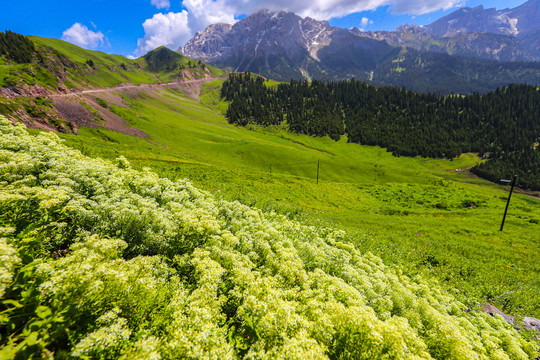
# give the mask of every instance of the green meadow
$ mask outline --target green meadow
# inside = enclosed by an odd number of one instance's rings
[[[472,153],[453,160],[437,160],[421,158],[394,157],[384,149],[348,143],[346,137],[335,143],[332,139],[291,134],[280,128],[240,128],[229,125],[223,115],[227,105],[219,100],[220,80],[203,85],[200,101],[188,98],[179,90],[169,89],[123,97],[127,108],[109,104],[111,110],[148,135],[145,139],[98,128],[80,128],[78,136],[60,134],[67,144],[90,156],[113,159],[123,155],[138,169],[149,167],[161,176],[173,179],[190,179],[196,187],[208,190],[219,197],[283,214],[310,225],[332,226],[346,231],[350,242],[363,252],[369,251],[383,259],[385,263],[401,267],[406,274],[437,279],[470,307],[488,301],[509,314],[540,317],[540,200],[518,193],[513,195],[504,231],[499,231],[508,193],[507,188],[477,178],[465,171],[480,160]],[[319,163],[319,179],[317,184],[317,167]]]

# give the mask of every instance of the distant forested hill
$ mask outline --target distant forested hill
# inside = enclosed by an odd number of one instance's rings
[[[461,56],[453,56],[445,54],[430,52],[423,52],[410,49],[402,51],[395,59],[385,61],[374,70],[369,82],[378,86],[390,85],[402,87],[418,92],[434,92],[440,94],[471,94],[475,92],[483,93],[493,91],[498,87],[506,86],[512,83],[522,83],[534,85],[540,84],[540,62],[506,62]]]
[[[227,114],[228,122],[244,126],[251,123],[265,126],[286,123],[290,132],[319,136],[329,136],[336,140],[346,133],[350,142],[386,147],[396,156],[421,156],[437,158],[453,158],[465,152],[475,152],[488,157],[488,162],[472,170],[478,174],[491,180],[518,174],[521,186],[533,189],[540,189],[540,159],[537,148],[540,137],[540,92],[538,88],[527,85],[510,85],[482,95],[477,93],[465,96],[445,96],[433,94],[421,94],[395,87],[376,87],[354,80],[334,82],[306,81],[293,81],[281,84],[274,88],[266,87],[263,79],[249,74],[232,75],[223,85],[222,97],[231,102]]]

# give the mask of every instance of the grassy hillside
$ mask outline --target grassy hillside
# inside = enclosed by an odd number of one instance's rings
[[[61,40],[14,35],[23,39],[29,39],[33,48],[23,53],[26,59],[24,63],[18,63],[0,53],[0,93],[7,97],[0,96],[0,113],[16,121],[21,121],[31,127],[38,127],[76,134],[78,126],[93,126],[97,124],[103,125],[103,116],[95,108],[98,104],[87,99],[70,97],[66,100],[75,99],[78,104],[64,105],[64,111],[59,111],[57,103],[44,98],[51,94],[61,95],[78,93],[92,89],[101,89],[119,86],[135,86],[143,84],[162,84],[172,82],[191,82],[203,79],[222,76],[225,72],[162,47],[150,52],[141,58],[133,60],[119,55],[110,55],[102,52],[86,50]],[[89,109],[86,113],[82,107]],[[65,116],[71,114],[71,118]]]
[[[205,85],[201,98],[206,106],[172,89],[164,89],[152,94],[124,95],[125,108],[112,105],[113,111],[150,136],[147,140],[101,129],[81,128],[78,136],[62,135],[68,145],[81,149],[87,155],[113,159],[121,155],[126,156],[135,168],[150,167],[160,175],[173,179],[185,178],[223,198],[275,211],[311,224],[336,226],[347,231],[351,240],[362,252],[371,251],[388,263],[398,264],[410,274],[422,274],[440,279],[447,288],[457,288],[460,292],[457,296],[470,305],[488,300],[512,314],[538,314],[540,302],[538,276],[540,269],[536,260],[540,255],[537,241],[540,218],[539,200],[518,194],[513,198],[504,232],[498,231],[506,202],[507,190],[475,177],[465,170],[480,161],[469,153],[453,160],[433,160],[418,158],[396,158],[381,148],[350,144],[344,139],[336,143],[330,139],[290,134],[278,128],[237,128],[229,125],[216,109],[225,105],[216,102],[217,83]],[[317,161],[320,165],[320,182],[316,185]]]
[[[0,358],[35,354],[97,358],[187,358],[274,358],[281,357],[314,358],[479,358],[522,359],[538,356],[532,333],[518,333],[500,319],[476,311],[466,312],[487,301],[511,315],[540,317],[540,205],[540,200],[518,193],[513,196],[504,232],[498,230],[509,190],[475,177],[466,170],[482,160],[469,153],[452,160],[394,157],[384,149],[318,137],[291,134],[279,126],[240,128],[228,124],[223,115],[228,105],[218,97],[222,79],[204,84],[198,100],[173,87],[134,88],[77,97],[74,101],[84,101],[97,119],[104,111],[128,122],[127,126],[140,132],[136,137],[98,127],[80,127],[77,134],[48,134],[14,127],[0,119],[0,294],[4,293],[0,323]],[[4,63],[10,70],[25,66],[30,80],[40,82],[38,69],[55,81],[76,86],[111,86],[124,80],[165,82],[181,73],[185,80],[222,73],[161,48],[142,59],[133,60],[82,50],[60,41],[32,39],[50,60],[47,66]],[[56,119],[49,98],[22,98],[0,101],[0,114],[24,110],[42,118]]]
[[[31,37],[40,52],[47,55],[48,59],[56,57],[61,58],[65,57],[67,64],[62,63],[60,66],[64,66],[67,83],[67,87],[95,86],[98,87],[115,86],[121,83],[130,82],[134,84],[149,83],[158,81],[155,75],[145,69],[146,63],[141,59],[131,60],[119,55],[110,55],[102,52],[86,50],[74,45],[58,39],[49,39],[37,37]],[[64,69],[59,68],[51,69],[54,72],[60,72]]]
[[[222,71],[179,54],[163,47],[155,50],[144,57],[132,60],[120,55],[112,55],[97,51],[86,50],[74,45],[58,39],[52,39],[30,36],[29,38],[35,45],[35,52],[31,63],[18,64],[4,60],[0,65],[0,87],[11,86],[34,85],[38,84],[50,90],[55,91],[60,87],[65,89],[95,87],[108,87],[126,83],[136,84],[166,82],[178,77],[182,78],[186,72],[190,78],[201,77],[208,73],[217,76],[224,75]],[[159,57],[159,67],[154,65]]]
[[[526,359],[538,356],[538,345],[528,341],[501,318],[478,312],[467,312],[465,306],[430,280],[419,277],[410,278],[370,253],[362,254],[343,232],[322,226],[307,226],[273,212],[263,212],[238,203],[221,200],[192,186],[189,182],[161,179],[149,170],[135,171],[123,156],[112,162],[89,158],[63,145],[53,133],[30,136],[22,126],[13,127],[7,119],[0,117],[0,153],[5,165],[0,168],[0,295],[3,309],[0,332],[0,358],[52,357],[57,358],[196,359],[376,359],[380,358],[407,359]]]

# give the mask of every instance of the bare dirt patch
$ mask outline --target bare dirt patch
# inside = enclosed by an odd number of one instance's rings
[[[40,129],[49,131],[54,132],[60,132],[61,129],[56,128],[47,122],[46,120],[37,118],[33,118],[29,116],[23,111],[19,111],[21,112],[17,112],[16,117],[9,115],[6,116],[11,122],[14,125],[18,123],[24,124],[27,128],[32,129]],[[73,133],[76,133],[76,129],[77,128],[73,129]]]
[[[32,128],[33,128],[50,131],[53,132],[59,132],[59,129],[51,126],[51,125],[47,123],[40,120],[35,120],[37,121],[32,122],[32,125],[27,127]],[[75,132],[73,133],[76,133],[76,129]]]
[[[108,109],[101,107],[97,102],[95,96],[91,95],[84,95],[83,98],[86,103],[96,110],[101,117],[102,118],[100,126],[106,129],[112,130],[123,133],[128,135],[142,137],[149,137],[144,132],[132,126],[128,121],[113,113]]]
[[[56,111],[59,117],[73,124],[69,129],[55,129],[47,121],[23,116],[22,121],[29,127],[39,128],[54,131],[61,131],[77,133],[77,127],[99,127],[120,132],[129,135],[143,137],[149,137],[144,132],[134,127],[126,120],[98,104],[95,97],[100,97],[108,103],[123,107],[127,107],[119,93],[135,99],[146,95],[159,97],[158,91],[166,87],[178,89],[193,99],[199,99],[201,90],[203,84],[214,80],[226,78],[228,76],[212,77],[208,70],[204,78],[194,79],[187,72],[182,74],[182,78],[163,84],[146,84],[134,85],[130,83],[124,83],[114,87],[99,89],[76,90],[69,93],[61,93],[51,94],[40,88],[24,89],[23,93],[14,91],[6,93],[3,88],[0,96],[9,98],[21,96],[33,97],[42,96],[53,99]],[[85,107],[82,103],[88,104],[89,108]]]
[[[50,95],[51,91],[38,84],[34,85],[27,85],[26,84],[16,87],[12,87],[0,88],[0,96],[10,99],[11,98],[23,96],[28,97],[39,97],[37,96],[44,97]]]
[[[59,116],[64,119],[75,124],[78,127],[95,127],[99,125],[94,122],[94,116],[89,110],[79,103],[78,98],[53,98],[54,105]]]
[[[176,83],[177,87],[181,89],[186,95],[195,99],[199,100],[201,91],[202,85],[209,82],[220,79],[224,79],[228,76],[216,77],[207,76],[207,77],[199,79],[187,80],[179,81]]]
[[[103,108],[98,104],[94,95],[86,94],[81,96],[63,97],[57,97],[53,98],[55,107],[60,117],[76,125],[76,127],[100,127],[133,136],[145,137],[149,136],[138,129],[133,127],[129,122],[113,113],[108,109]],[[104,98],[111,103],[120,103],[125,107],[120,96],[111,94],[100,93],[100,97]],[[93,113],[80,103],[88,104],[95,112]]]

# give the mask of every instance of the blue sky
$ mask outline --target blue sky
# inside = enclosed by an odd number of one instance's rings
[[[54,38],[62,38],[83,47],[122,55],[139,56],[159,45],[166,45],[174,50],[185,43],[196,32],[215,22],[232,22],[261,8],[284,9],[290,10],[302,16],[310,16],[320,20],[328,18],[331,25],[348,28],[355,26],[367,30],[392,30],[405,23],[423,25],[430,23],[462,6],[474,7],[482,4],[486,8],[494,7],[498,9],[510,8],[520,5],[525,0],[496,0],[492,1],[470,0],[305,0],[275,0],[271,3],[261,0],[187,0],[180,1],[168,0],[88,0],[84,1],[68,0],[3,0],[2,9],[0,13],[0,30],[11,30],[19,33]]]

